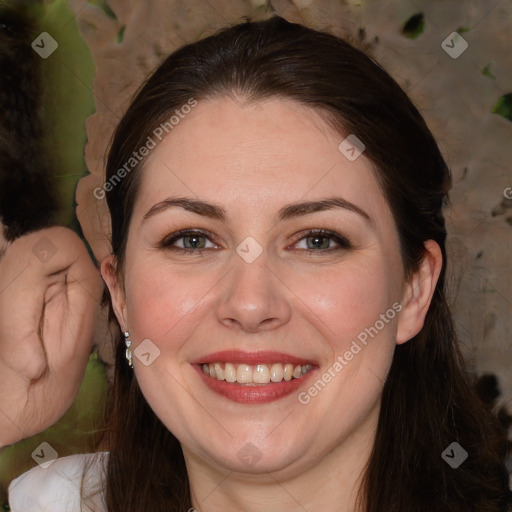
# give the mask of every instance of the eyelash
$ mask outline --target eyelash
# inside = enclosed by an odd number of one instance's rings
[[[337,247],[326,249],[294,249],[294,251],[298,251],[312,255],[315,253],[323,253],[351,249],[353,246],[347,238],[329,230],[323,229],[312,229],[301,232],[296,236],[293,245],[306,238],[316,236],[322,238],[326,238],[333,241],[339,245]],[[177,251],[185,254],[202,255],[203,251],[212,249],[213,248],[191,249],[172,246],[177,241],[188,236],[199,236],[207,238],[210,242],[215,243],[210,240],[214,236],[207,232],[195,230],[181,230],[164,238],[159,245],[160,248],[172,251]]]
[[[300,241],[309,237],[317,237],[331,240],[339,246],[326,249],[295,249],[295,251],[300,251],[312,255],[320,253],[329,253],[334,251],[347,250],[352,249],[353,246],[349,239],[333,231],[325,229],[309,229],[297,234],[293,243],[296,244]]]

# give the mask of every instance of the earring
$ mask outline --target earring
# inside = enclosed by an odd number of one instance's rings
[[[127,360],[130,367],[133,368],[132,355],[132,353],[130,347],[132,343],[129,339],[128,339],[130,335],[128,331],[124,333],[126,349],[125,356]]]

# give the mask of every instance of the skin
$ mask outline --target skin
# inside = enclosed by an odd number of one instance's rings
[[[52,227],[23,236],[11,243],[3,240],[0,266],[0,449],[42,431],[56,422],[70,406],[78,391],[84,375],[93,340],[95,318],[100,309],[99,305],[103,288],[100,276],[81,240],[71,230],[61,227]]]
[[[360,475],[369,456],[376,429],[381,393],[396,343],[404,343],[420,331],[441,269],[441,254],[436,242],[428,241],[422,266],[408,281],[404,279],[397,234],[392,215],[364,154],[351,163],[337,148],[345,137],[333,132],[316,111],[291,101],[276,99],[249,104],[223,97],[201,102],[153,151],[146,163],[129,230],[125,266],[118,275],[112,255],[100,265],[122,330],[130,330],[134,350],[147,337],[160,349],[160,356],[148,367],[134,357],[135,375],[150,406],[181,442],[187,464],[195,508],[203,512],[218,510],[236,511],[302,510],[353,511]],[[298,402],[296,393],[269,404],[235,403],[210,391],[202,382],[190,362],[212,352],[234,348],[247,351],[274,350],[316,361],[316,376],[298,391],[304,391],[345,353],[359,333],[373,324],[397,301],[403,308],[307,406]],[[276,212],[289,203],[318,200],[339,195],[367,213],[370,220],[348,209],[336,208],[276,222]],[[179,207],[169,208],[144,220],[145,213],[156,204],[171,196],[198,199],[221,206],[227,212],[225,221],[204,217]],[[209,231],[213,237],[199,240],[208,246],[198,255],[160,247],[161,240],[184,228]],[[334,240],[311,251],[304,230],[327,228],[351,240],[351,248],[341,248]],[[264,251],[254,262],[248,264],[235,250],[248,235],[254,238]],[[250,467],[237,454],[248,443],[253,443],[262,459]],[[173,245],[183,246],[183,238]]]

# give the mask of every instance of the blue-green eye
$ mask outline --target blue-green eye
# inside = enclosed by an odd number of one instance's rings
[[[326,252],[339,249],[349,249],[352,247],[349,241],[344,237],[328,230],[311,230],[300,234],[301,237],[293,244],[295,249],[299,249],[314,252]]]
[[[180,238],[179,240],[183,241],[182,243],[184,248],[191,249],[203,249],[207,247],[208,242],[205,236],[199,235],[187,235]]]
[[[163,240],[160,244],[162,248],[173,250],[180,250],[188,252],[199,252],[202,250],[215,248],[219,247],[213,243],[206,234],[198,231],[184,230],[173,234]]]
[[[293,250],[304,251],[311,253],[324,253],[339,250],[346,250],[352,248],[352,246],[348,239],[332,231],[319,229],[305,231],[296,236],[296,240],[292,245]],[[167,250],[178,251],[191,254],[201,254],[202,251],[210,249],[217,249],[220,247],[210,240],[214,236],[195,230],[182,230],[168,236],[160,243],[160,247]]]
[[[324,236],[315,235],[313,236],[309,236],[301,239],[297,245],[298,248],[301,243],[305,243],[306,247],[300,247],[308,250],[325,249],[330,249],[334,239]]]

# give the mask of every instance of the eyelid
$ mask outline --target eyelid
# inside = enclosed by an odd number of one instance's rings
[[[172,245],[174,243],[178,240],[187,236],[195,235],[199,235],[203,236],[209,240],[209,241],[219,247],[219,245],[215,238],[216,238],[213,234],[205,230],[199,229],[186,228],[172,233],[164,237],[159,244],[159,248],[166,249],[174,248],[181,251],[198,252],[213,248],[195,249],[190,249],[177,247]]]
[[[338,233],[327,229],[317,228],[312,228],[301,231],[294,236],[294,240],[291,245],[294,245],[305,238],[312,236],[319,235],[322,237],[331,239],[338,244],[338,248],[333,248],[321,250],[307,249],[300,249],[300,251],[315,252],[329,252],[338,249],[349,249],[353,247],[353,245],[349,238]]]
[[[316,250],[314,249],[294,249],[301,252],[318,253],[322,253],[343,249],[347,250],[353,248],[353,245],[349,238],[331,230],[320,228],[309,228],[301,231],[293,236],[293,242],[285,248],[287,249],[304,239],[311,236],[319,236],[333,240],[339,246],[333,248]],[[211,250],[212,248],[191,249],[173,246],[176,241],[187,236],[196,235],[203,236],[216,246],[220,245],[213,234],[206,230],[195,228],[187,228],[172,233],[164,237],[159,244],[160,248],[192,253],[199,253],[206,250]]]

